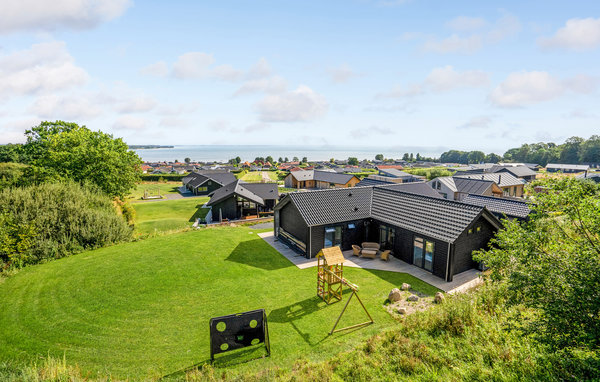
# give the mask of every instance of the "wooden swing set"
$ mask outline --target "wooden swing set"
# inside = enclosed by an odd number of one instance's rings
[[[358,286],[343,278],[343,267],[344,257],[339,247],[323,248],[317,255],[317,267],[318,271],[317,284],[317,295],[323,299],[328,304],[342,300],[342,293],[344,285],[350,288],[352,292],[329,334],[360,327],[372,324],[374,321],[361,300],[358,294]],[[367,315],[370,320],[361,323],[342,328],[335,330],[354,295]]]
[[[144,200],[155,199],[162,199],[163,197],[161,194],[160,187],[157,186],[156,188],[151,187],[149,188],[144,189],[144,195],[142,199]]]

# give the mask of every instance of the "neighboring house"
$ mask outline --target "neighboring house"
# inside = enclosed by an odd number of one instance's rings
[[[497,184],[502,190],[504,196],[521,197],[523,196],[524,188],[525,181],[517,178],[512,174],[502,172],[504,173],[495,173],[473,174],[455,174],[453,178],[458,178],[479,179],[484,180],[491,181]]]
[[[589,165],[562,164],[547,164],[546,169],[547,172],[552,172],[573,173],[584,172],[589,170]]]
[[[306,189],[318,189],[354,187],[360,180],[355,176],[351,174],[342,174],[331,171],[311,170],[300,170],[298,171],[292,171],[285,177],[284,182],[285,187],[289,188]]]
[[[527,182],[531,182],[536,179],[537,173],[528,167],[524,165],[517,166],[503,165],[496,165],[490,169],[490,173],[501,173],[503,172],[511,174],[517,178],[526,180]]]
[[[507,218],[509,219],[526,220],[530,214],[531,210],[528,203],[523,200],[519,200],[479,195],[467,195],[463,200],[464,203],[485,207],[499,219]]]
[[[418,176],[416,176],[394,168],[378,168],[378,175],[380,176],[392,178],[399,179],[403,182],[410,182],[421,181],[425,178]],[[399,181],[394,181],[397,182]]]
[[[503,196],[503,191],[497,184],[490,180],[475,179],[456,177],[439,177],[427,182],[430,187],[438,192],[445,199],[461,201],[466,196],[469,194],[496,196]]]
[[[237,179],[233,173],[220,171],[197,171],[190,174],[182,179],[182,184],[191,192],[196,195],[207,195],[228,184],[236,181]]]
[[[377,186],[348,189],[322,190],[290,193],[284,196],[275,208],[274,234],[278,239],[304,254],[308,258],[313,258],[322,248],[339,245],[342,250],[350,250],[352,245],[367,241],[379,243],[383,249],[390,249],[396,258],[419,267],[447,281],[452,281],[454,275],[478,266],[472,259],[472,252],[485,247],[501,224],[493,214],[483,207],[400,191],[389,186]]]
[[[377,165],[376,168],[377,170],[392,169],[402,170],[404,167],[401,165]]]
[[[223,219],[234,220],[252,218],[257,218],[266,214],[272,213],[279,196],[278,191],[278,185],[275,183],[246,183],[239,180],[221,187],[212,194],[207,206],[211,207],[212,217],[213,220],[222,221]]]
[[[577,175],[576,178],[582,180],[591,180],[597,183],[600,183],[600,173],[589,173],[586,171],[585,173]]]

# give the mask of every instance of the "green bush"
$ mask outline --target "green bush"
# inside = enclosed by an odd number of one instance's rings
[[[0,211],[4,224],[0,234],[2,238],[1,261],[7,266],[20,266],[37,263],[49,259],[58,258],[78,252],[128,240],[132,238],[132,229],[118,212],[110,198],[92,186],[82,186],[73,182],[65,183],[50,183],[20,188],[9,188],[0,192]],[[19,236],[25,233],[20,240]]]

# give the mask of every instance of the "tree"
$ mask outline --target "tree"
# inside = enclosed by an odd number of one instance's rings
[[[288,157],[285,157],[284,161],[286,162],[290,162],[289,161]]]
[[[414,157],[413,153],[410,153],[409,160],[409,162],[413,162],[414,161]]]
[[[485,159],[485,153],[484,153],[481,151],[471,151],[468,155],[468,163],[480,163],[484,161]]]
[[[187,164],[191,163],[191,159],[188,157],[187,156],[184,160],[185,163]]]
[[[27,139],[24,149],[28,155],[31,175],[36,182],[42,182],[54,179],[71,179],[81,183],[89,182],[96,185],[109,196],[118,196],[122,198],[132,190],[139,179],[142,161],[120,138],[115,139],[112,135],[90,130],[84,126],[60,121],[54,122],[44,122],[25,132]]]
[[[384,158],[383,154],[377,154],[375,157],[376,160],[383,161],[384,159]]]
[[[241,162],[241,159],[238,155],[235,159],[235,163],[238,164],[242,163]]]
[[[422,159],[420,153],[417,153],[416,158],[417,161],[421,161]]]
[[[0,145],[0,163],[8,162],[19,163],[23,163],[27,162],[27,158],[25,154],[24,149],[22,144],[7,144],[5,145]]]
[[[560,154],[559,159],[560,163],[567,164],[572,164],[579,163],[580,154],[581,146],[586,140],[580,137],[575,136],[568,138],[562,146],[562,150]]]
[[[30,184],[30,179],[26,175],[29,166],[21,163],[12,163],[8,162],[6,163],[0,163],[0,190],[7,187],[24,186]]]
[[[279,157],[278,159],[278,163],[283,163],[283,161],[284,161],[282,157]]]
[[[266,162],[268,162],[272,164],[273,164],[274,161],[272,156],[267,156],[266,158]]]
[[[410,157],[409,159],[409,155],[408,153],[404,153],[403,158],[402,156],[402,160],[407,161],[409,161]]]
[[[298,162],[299,160],[300,159],[296,156],[294,156],[293,159],[294,162]]]
[[[306,156],[302,158],[302,162],[304,163],[308,163],[308,160]]]
[[[589,163],[600,163],[600,135],[593,135],[588,140],[584,142],[581,146],[580,162]]]
[[[335,158],[330,158],[329,162],[331,163],[335,163]]]
[[[557,347],[587,347],[597,349],[600,344],[600,274],[600,210],[598,202],[600,198],[600,186],[590,182],[582,182],[572,178],[547,179],[540,183],[548,191],[536,194],[535,211],[528,222],[504,221],[504,227],[492,241],[489,250],[476,253],[475,260],[484,262],[490,269],[493,281],[506,285],[510,304],[517,305],[523,304],[535,311],[522,317],[527,329],[551,345]]]
[[[348,162],[349,165],[358,165],[359,163],[358,159],[355,157],[349,157],[347,162]]]
[[[501,160],[502,162],[502,157],[499,155],[494,153],[490,153],[485,156],[485,162],[490,163],[499,163]]]

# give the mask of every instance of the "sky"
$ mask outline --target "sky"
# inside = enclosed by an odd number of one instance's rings
[[[247,144],[380,147],[403,146],[437,147],[502,153],[509,148],[540,141],[560,143],[574,135],[586,138],[600,132],[600,1],[458,1],[396,0],[242,1],[22,0],[0,2],[0,144],[24,142],[24,131],[44,120],[65,120],[121,137],[130,144],[193,145],[216,144]]]

